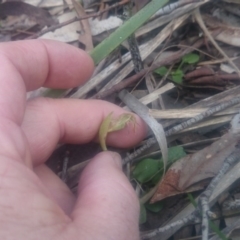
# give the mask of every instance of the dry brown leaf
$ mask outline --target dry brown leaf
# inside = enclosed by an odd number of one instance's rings
[[[240,45],[240,28],[238,27],[233,27],[225,23],[220,22],[217,18],[207,14],[204,14],[202,15],[205,23],[208,27],[214,30],[218,29],[218,33],[214,38],[219,41],[223,42],[230,45],[239,47]]]
[[[34,21],[40,25],[43,26],[47,25],[47,26],[55,24],[55,22],[52,18],[48,12],[41,8],[33,6],[29,4],[22,2],[16,2],[12,1],[14,2],[7,2],[0,4],[0,17],[2,18],[8,16],[15,16],[26,15]]]
[[[80,20],[81,28],[81,32],[79,36],[79,42],[80,42],[85,45],[85,49],[88,53],[89,52],[93,49],[92,35],[90,27],[88,20],[89,19],[85,19],[81,21]],[[80,3],[75,1],[76,0],[72,0],[74,8],[79,18],[86,17],[87,15],[84,10]]]
[[[237,138],[230,132],[221,137],[218,141],[194,154],[189,155],[181,159],[172,165],[164,177],[153,197],[151,200],[151,203],[161,200],[167,197],[199,189],[201,189],[206,182],[204,181],[208,180],[216,175],[220,169],[224,160],[228,156],[234,151],[237,140]]]

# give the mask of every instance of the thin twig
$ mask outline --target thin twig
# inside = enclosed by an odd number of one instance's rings
[[[238,160],[239,162],[240,155],[240,151],[239,146],[237,146],[237,150],[232,153],[224,162],[220,170],[217,175],[213,178],[211,182],[203,193],[200,195],[199,200],[199,208],[202,213],[202,240],[208,239],[209,229],[208,221],[208,217],[212,217],[213,213],[210,210],[209,204],[209,200],[211,196],[214,189],[223,176],[229,169],[231,166],[235,165]]]
[[[198,215],[196,209],[193,213],[188,216],[183,218],[180,220],[174,222],[163,227],[158,228],[154,230],[144,233],[141,234],[141,239],[149,239],[153,238],[153,237],[158,235],[158,234],[163,232],[170,231],[170,229],[174,229],[176,227],[182,227],[190,223],[199,223],[200,221],[200,219]]]
[[[170,136],[179,132],[206,118],[207,118],[218,112],[223,110],[229,107],[237,104],[240,103],[240,97],[235,97],[237,98],[234,98],[229,101],[224,102],[219,104],[215,106],[210,108],[204,112],[198,115],[197,116],[185,121],[178,125],[177,125],[174,127],[165,132],[166,137],[167,136]],[[155,138],[151,138],[147,140],[145,144],[134,152],[123,159],[123,164],[125,164],[131,161],[133,161],[133,159],[137,157],[144,151],[156,143],[156,139]]]

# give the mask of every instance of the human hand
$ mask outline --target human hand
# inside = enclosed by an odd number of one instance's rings
[[[74,143],[85,143],[95,139],[97,132],[102,121],[111,111],[117,116],[123,113],[123,109],[107,102],[94,100],[60,99],[37,98],[26,102],[26,91],[34,90],[42,86],[54,88],[71,88],[84,83],[90,76],[93,69],[92,60],[82,51],[69,45],[52,41],[33,40],[0,44],[0,63],[1,67],[0,78],[0,173],[0,212],[0,239],[22,239],[26,240],[49,239],[82,239],[86,240],[93,239],[103,240],[112,239],[116,240],[125,239],[139,239],[138,230],[138,223],[139,207],[137,198],[131,186],[121,170],[121,163],[120,158],[116,153],[107,152],[97,155],[84,170],[79,182],[77,200],[63,182],[46,167],[44,163],[59,142]],[[131,127],[117,132],[111,133],[107,141],[109,145],[124,147],[134,145],[145,135],[146,129],[144,123],[136,116],[137,121],[135,134],[129,134]]]

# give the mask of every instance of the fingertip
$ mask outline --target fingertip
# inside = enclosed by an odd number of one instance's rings
[[[71,45],[61,42],[53,40],[48,40],[38,39],[36,40],[24,40],[13,42],[0,44],[0,51],[2,58],[7,59],[20,75],[25,84],[27,91],[30,91],[38,88],[42,86],[59,89],[70,88],[84,84],[91,76],[93,72],[94,66],[93,60],[91,58],[87,53],[80,49]]]
[[[95,179],[99,178],[99,180],[103,180],[107,178],[112,175],[117,178],[120,177],[126,178],[125,177],[122,171],[122,162],[121,157],[118,153],[109,151],[105,151],[96,155],[90,162],[84,170],[81,176],[79,183],[79,193],[82,189],[82,185],[83,186],[85,187],[87,183],[92,181],[89,179]]]
[[[94,158],[93,158],[91,163],[93,166],[94,164],[96,168],[101,167],[103,165],[107,165],[116,169],[117,170],[122,170],[122,163],[121,156],[116,152],[109,151],[105,151],[100,153]]]
[[[109,206],[113,205],[117,202],[124,202],[134,211],[138,212],[138,199],[135,192],[126,176],[122,170],[122,159],[120,155],[115,152],[106,151],[98,154],[93,158],[84,170],[81,176],[79,182],[78,191],[81,200],[81,193],[83,195],[90,192],[94,194],[97,197],[94,199],[101,199],[102,196],[112,196],[108,200],[110,201]],[[84,202],[84,196],[82,199]]]
[[[128,239],[129,235],[133,239],[138,239],[139,235],[138,227],[139,211],[139,201],[131,185],[121,169],[121,160],[118,154],[110,152],[103,152],[93,158],[83,172],[79,182],[78,197],[76,205],[72,214],[73,221],[81,228],[84,229],[88,236],[93,232],[98,233],[99,239]]]

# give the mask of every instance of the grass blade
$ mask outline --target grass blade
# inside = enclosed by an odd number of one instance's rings
[[[115,31],[107,38],[94,48],[92,52],[90,54],[96,64],[97,64],[103,59],[107,56],[125,40],[132,34],[141,26],[155,13],[165,4],[169,1],[167,0],[153,0],[143,8],[127,21]]]

